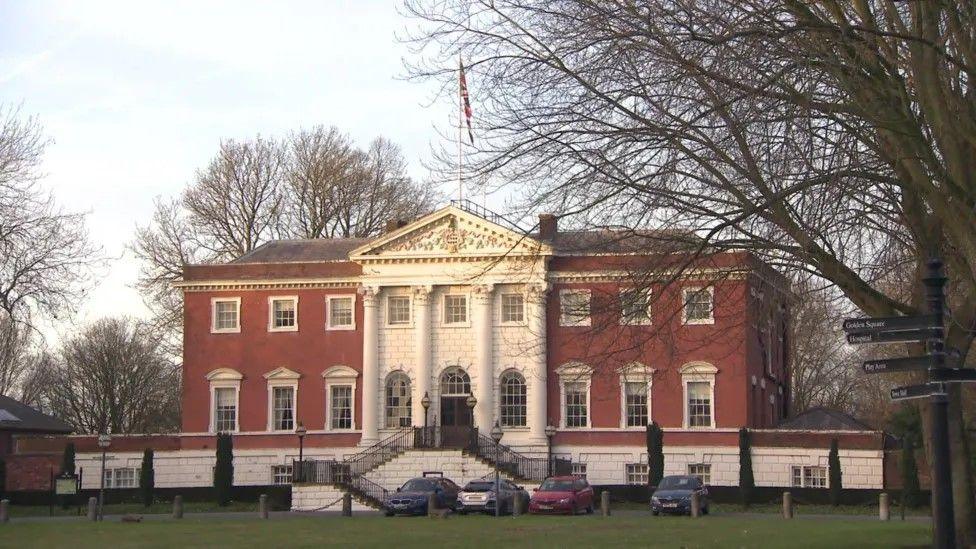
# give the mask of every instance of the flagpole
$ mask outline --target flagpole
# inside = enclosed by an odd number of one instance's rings
[[[458,100],[458,133],[457,152],[458,156],[457,160],[458,164],[458,197],[459,203],[463,198],[462,162],[463,117],[464,109],[463,91],[461,84],[461,72],[463,65],[459,54]]]

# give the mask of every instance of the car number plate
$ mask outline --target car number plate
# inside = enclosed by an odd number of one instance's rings
[[[676,503],[667,503],[662,506],[669,508],[675,508],[679,505]]]
[[[551,510],[553,506],[549,505],[539,505],[539,508],[543,510]]]

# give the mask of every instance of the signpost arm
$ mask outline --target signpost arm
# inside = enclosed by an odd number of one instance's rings
[[[930,397],[933,462],[933,475],[934,507],[933,511],[934,523],[933,533],[935,546],[939,548],[955,548],[955,533],[949,440],[948,433],[948,401],[944,383],[940,383],[942,390],[934,392]],[[927,273],[924,282],[928,307],[935,319],[936,328],[944,328],[943,311],[945,278],[943,274],[941,260],[934,258],[927,263]],[[945,368],[943,349],[943,336],[929,341],[929,352],[931,360],[930,380],[934,369]]]

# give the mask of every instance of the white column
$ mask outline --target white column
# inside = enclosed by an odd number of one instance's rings
[[[413,287],[413,302],[415,341],[415,375],[416,385],[412,392],[412,422],[414,426],[424,426],[424,412],[422,401],[424,394],[428,393],[433,403],[434,397],[431,390],[432,376],[431,343],[430,301],[432,286],[427,285]],[[428,415],[432,414],[428,410]],[[428,421],[433,422],[432,418]]]
[[[380,288],[366,286],[359,289],[363,299],[363,348],[362,433],[360,445],[365,446],[370,446],[378,441],[379,382],[378,347],[378,309]]]
[[[546,284],[528,285],[526,308],[529,334],[534,343],[528,351],[531,367],[529,371],[532,383],[528,388],[527,400],[528,424],[531,444],[543,445],[547,444],[545,429],[548,421],[547,404],[547,338],[546,303],[548,288]]]
[[[477,380],[475,388],[475,395],[478,401],[474,411],[475,426],[487,434],[490,430],[494,422],[494,405],[493,400],[494,380],[492,344],[492,308],[493,287],[489,284],[473,286],[473,321],[472,325],[475,342],[475,367],[477,374]]]

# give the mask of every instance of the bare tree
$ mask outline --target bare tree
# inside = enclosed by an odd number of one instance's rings
[[[29,404],[36,400],[36,396],[30,383],[33,373],[42,360],[43,353],[39,352],[35,341],[34,332],[24,325],[14,322],[4,313],[0,313],[0,395],[9,396]]]
[[[976,97],[972,90],[976,53],[971,3],[940,0],[926,2],[750,0],[565,0],[553,2],[510,0],[407,0],[405,11],[420,20],[420,32],[412,38],[419,58],[409,70],[417,78],[440,79],[446,91],[453,89],[457,54],[467,57],[482,137],[467,162],[470,176],[486,181],[519,181],[529,204],[632,227],[674,225],[695,231],[710,248],[750,249],[772,263],[826,280],[863,312],[876,316],[919,313],[924,304],[919,292],[896,289],[918,287],[927,255],[943,255],[953,281],[947,342],[965,353],[972,349],[976,323]],[[950,413],[957,539],[965,545],[974,526],[971,475],[959,391],[953,390]],[[445,169],[455,169],[446,150],[441,155]]]
[[[348,136],[335,129],[320,126],[295,132],[283,143],[259,137],[245,142],[223,141],[217,155],[178,200],[158,200],[152,222],[138,228],[131,249],[142,265],[137,286],[154,315],[154,325],[168,335],[166,342],[174,355],[178,355],[179,334],[182,323],[182,295],[171,287],[188,264],[232,260],[278,237],[313,238],[369,237],[380,233],[389,219],[411,219],[429,211],[437,197],[431,187],[414,183],[406,173],[406,162],[398,146],[382,137],[374,140],[366,151],[357,148]]]
[[[46,142],[36,118],[21,118],[19,110],[0,106],[0,309],[16,322],[32,325],[36,314],[56,319],[68,317],[76,308],[92,284],[92,271],[100,262],[98,250],[89,242],[83,214],[64,212],[39,185],[39,168]]]
[[[235,257],[247,253],[266,241],[277,237],[280,233],[283,193],[282,187],[285,167],[285,151],[279,142],[259,137],[243,142],[230,140],[222,142],[217,155],[206,168],[198,172],[194,184],[184,192],[183,203],[190,215],[189,221],[195,232],[198,245],[216,256]]]
[[[290,184],[289,203],[286,209],[290,219],[289,234],[299,238],[367,237],[380,233],[389,219],[412,219],[428,211],[436,200],[436,195],[431,186],[415,184],[406,173],[407,165],[399,146],[384,138],[376,138],[365,151],[356,148],[348,137],[334,128],[326,129],[320,126],[292,134],[290,141],[291,161],[288,176]]]
[[[108,318],[96,321],[84,328],[81,333],[64,341],[56,356],[46,364],[44,374],[50,382],[44,390],[43,399],[49,409],[83,433],[102,433],[108,429],[116,433],[147,433],[176,431],[179,427],[179,402],[180,394],[179,371],[160,348],[158,338],[148,327],[126,318]]]

